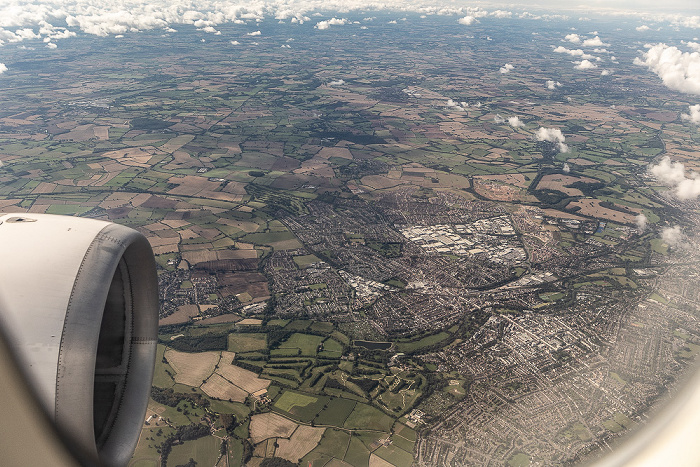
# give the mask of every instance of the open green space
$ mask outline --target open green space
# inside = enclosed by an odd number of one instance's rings
[[[443,342],[452,337],[448,332],[441,332],[436,334],[431,335],[415,340],[406,340],[404,341],[400,340],[396,342],[396,349],[401,352],[414,352]]]
[[[267,349],[267,334],[263,333],[246,333],[238,332],[229,334],[228,339],[228,350],[232,352],[243,353]]]
[[[182,444],[173,446],[168,459],[168,466],[186,465],[190,458],[194,459],[198,465],[205,465],[212,466],[216,464],[220,452],[221,440],[212,436],[207,436],[196,440],[188,441]]]
[[[330,425],[342,427],[350,414],[352,413],[357,403],[356,401],[336,397],[331,399],[326,406],[317,416],[314,421],[316,425]]]
[[[530,458],[527,454],[523,453],[518,453],[511,457],[508,461],[508,465],[511,467],[530,467]]]
[[[378,409],[363,403],[358,403],[345,422],[344,427],[351,429],[365,429],[369,427],[376,430],[390,431],[393,424],[393,419]]]
[[[413,463],[413,457],[412,453],[407,452],[392,443],[390,446],[380,446],[376,451],[375,449],[374,454],[387,461],[397,467],[410,467]]]
[[[306,423],[310,423],[328,402],[328,398],[324,396],[313,396],[295,391],[285,390],[277,400],[273,407],[289,414],[294,418]]]
[[[303,356],[315,356],[320,345],[324,341],[325,337],[309,334],[296,333],[291,335],[288,339],[280,344],[279,350],[289,350],[298,349],[300,353],[299,354]]]

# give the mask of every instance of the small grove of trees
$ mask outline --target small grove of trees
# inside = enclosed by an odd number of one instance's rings
[[[298,465],[283,458],[277,457],[268,458],[264,459],[261,463],[261,467],[295,467]]]
[[[153,385],[151,392],[151,396],[154,401],[170,407],[176,407],[181,401],[186,400],[201,407],[207,407],[210,405],[210,401],[197,393],[182,393],[176,392],[171,388],[159,388]]]
[[[181,443],[190,440],[195,440],[210,434],[210,429],[208,426],[200,424],[192,424],[178,427],[175,433],[171,434],[160,446],[161,462],[161,467],[167,467],[167,459],[171,451],[174,444]],[[190,464],[194,461],[190,458],[190,462],[184,466],[190,467],[197,464]]]

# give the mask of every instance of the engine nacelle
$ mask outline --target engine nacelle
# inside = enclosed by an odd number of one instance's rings
[[[133,454],[141,429],[151,387],[156,350],[158,317],[158,286],[155,263],[150,245],[144,236],[130,228],[106,222],[73,217],[36,214],[6,214],[0,216],[0,324],[41,405],[60,431],[81,449],[108,466],[126,465]]]

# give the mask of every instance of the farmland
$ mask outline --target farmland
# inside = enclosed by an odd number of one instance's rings
[[[157,259],[160,301],[158,347],[151,399],[133,465],[215,464],[256,465],[276,456],[307,465],[564,465],[603,448],[644,419],[649,409],[674,391],[700,349],[696,178],[700,137],[694,98],[667,86],[647,62],[648,49],[665,44],[691,56],[696,32],[677,22],[645,28],[639,16],[594,19],[486,10],[434,10],[415,12],[410,5],[399,11],[317,11],[273,17],[268,9],[192,18],[172,28],[124,26],[122,33],[89,34],[82,19],[65,21],[77,34],[51,43],[43,25],[3,36],[0,99],[0,212],[66,214],[114,222],[136,229],[147,238]]]

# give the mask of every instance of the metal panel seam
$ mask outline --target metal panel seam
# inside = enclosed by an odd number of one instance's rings
[[[83,273],[86,261],[92,251],[97,243],[102,240],[108,240],[118,244],[124,249],[125,243],[114,237],[102,233],[110,226],[108,225],[100,230],[87,248],[80,265],[73,284],[69,298],[59,345],[57,364],[54,405],[54,420],[58,419],[58,404],[60,396],[59,391],[60,387],[59,383],[62,375],[61,369],[64,357],[63,351],[65,338],[69,315],[71,314],[73,300],[77,284]]]

